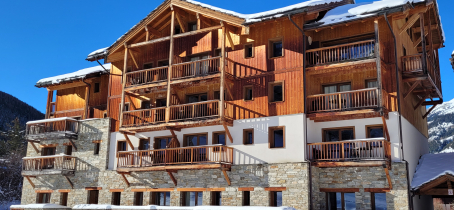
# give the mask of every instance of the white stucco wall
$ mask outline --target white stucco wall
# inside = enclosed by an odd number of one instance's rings
[[[304,137],[304,114],[289,115],[270,117],[257,118],[245,120],[235,120],[232,127],[228,128],[234,140],[232,144],[226,136],[227,146],[234,147],[234,164],[248,164],[271,163],[304,162],[305,158],[304,150],[305,146]],[[268,128],[274,126],[285,126],[285,148],[270,149],[268,146]],[[208,133],[208,145],[212,145],[212,132],[224,131],[223,126],[206,126],[202,127],[183,129],[179,132],[175,132],[182,146],[183,135],[195,133]],[[113,171],[116,167],[116,150],[117,140],[125,140],[124,135],[114,131],[111,135],[109,162],[109,169]],[[165,131],[144,132],[129,137],[136,151],[138,150],[139,142],[138,135],[148,137],[153,141],[154,137],[167,136],[171,136],[170,130],[163,130]],[[254,128],[254,145],[243,145],[243,129]]]

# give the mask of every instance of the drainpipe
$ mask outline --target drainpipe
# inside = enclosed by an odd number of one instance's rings
[[[404,155],[403,143],[402,130],[402,121],[401,108],[401,104],[399,74],[398,62],[397,47],[397,40],[387,17],[387,13],[385,11],[384,16],[384,17],[390,30],[393,37],[394,43],[395,53],[394,51],[395,57],[395,63],[396,75],[397,89],[398,115],[399,133],[399,137],[401,148],[401,161],[405,162],[406,163],[407,183],[407,191],[409,203],[409,209],[413,209],[413,203],[412,196],[410,196],[410,183],[408,166],[408,162],[405,160]]]
[[[87,79],[86,78],[86,77],[85,75],[83,79],[82,77],[82,82],[86,84],[88,86],[89,90],[87,95],[86,98],[87,111],[85,113],[85,118],[88,118],[89,108],[89,101],[90,95],[91,85],[83,80]]]
[[[312,178],[311,163],[308,161],[307,156],[307,124],[306,105],[305,107],[306,101],[306,64],[306,37],[303,29],[302,29],[294,22],[289,13],[288,17],[289,19],[296,28],[302,33],[303,37],[303,88],[304,108],[304,113],[305,115],[304,120],[304,124],[305,144],[306,144],[303,149],[304,151],[305,157],[305,161],[309,162],[308,173],[308,184],[309,190],[308,188],[309,194],[308,199],[309,209],[312,209]]]

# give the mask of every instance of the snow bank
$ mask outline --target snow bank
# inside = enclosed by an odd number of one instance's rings
[[[12,205],[11,204],[10,209],[72,209],[69,207],[55,204],[51,204],[47,203],[48,204],[37,204],[19,205]]]
[[[145,206],[127,206],[105,205],[82,204],[81,204],[73,207],[72,209],[132,209],[130,210],[139,209],[146,209],[167,210],[171,210],[169,209],[176,210],[296,210],[296,209],[289,207],[265,207],[257,206],[239,207],[217,206],[201,206],[187,207],[165,206],[157,206],[153,205]]]
[[[58,118],[53,118],[40,120],[32,121],[27,122],[26,124],[35,124],[40,123],[53,122],[57,121],[70,120],[77,121],[76,119],[68,117],[62,117]]]
[[[454,165],[451,160],[454,160],[454,153],[445,153],[441,154],[427,154],[421,157],[415,173],[412,180],[411,185],[412,190],[416,190],[421,187],[421,186],[446,174],[454,175]]]
[[[103,69],[105,68],[109,71],[111,67],[111,64],[106,64],[102,66],[104,67],[104,68],[103,68],[99,65],[92,67],[76,71],[76,72],[61,75],[42,79],[37,82],[37,86],[48,85],[54,84],[58,84],[62,82],[65,82],[84,78],[86,75],[94,73],[101,73],[106,71]]]

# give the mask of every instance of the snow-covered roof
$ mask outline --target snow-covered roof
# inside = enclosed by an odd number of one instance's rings
[[[61,75],[42,79],[37,82],[36,86],[39,87],[58,84],[64,82],[72,81],[76,80],[81,79],[90,74],[98,73],[102,74],[109,73],[105,71],[105,69],[110,72],[111,64],[104,64],[102,68],[100,65],[98,65],[93,67],[87,68],[71,73]]]
[[[411,185],[412,190],[416,190],[425,184],[430,182],[444,175],[448,174],[454,176],[454,165],[452,161],[454,158],[454,153],[445,153],[441,154],[427,154],[422,156],[416,169]]]
[[[97,60],[99,58],[103,59],[105,55],[106,56],[108,51],[108,47],[104,47],[106,48],[103,48],[96,50],[92,52],[87,56],[86,60],[93,61]]]
[[[53,118],[40,120],[30,121],[29,121],[25,124],[35,124],[40,123],[53,122],[57,121],[70,120],[77,121],[76,119],[68,117],[62,117],[58,118]]]
[[[288,207],[272,207],[252,206],[240,206],[236,207],[220,206],[198,206],[188,207],[166,206],[157,206],[153,205],[145,206],[118,206],[114,205],[90,204],[78,204],[80,205],[76,205],[71,209],[125,209],[123,210],[130,209],[145,209],[168,210],[295,210],[294,208]]]
[[[26,157],[21,158],[24,159],[30,159],[41,158],[45,157],[46,158],[50,158],[55,157],[53,158],[62,157],[72,157],[74,156],[67,155],[63,153],[59,153],[61,154],[53,155],[42,156]]]
[[[46,204],[37,204],[19,205],[12,205],[11,204],[10,209],[72,209],[69,207],[56,204],[52,204],[48,203]]]

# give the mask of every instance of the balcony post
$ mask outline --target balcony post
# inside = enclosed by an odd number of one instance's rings
[[[46,113],[45,117],[46,119],[50,118],[50,116],[52,111],[52,107],[51,103],[52,105],[53,96],[53,92],[52,90],[48,90],[48,95],[46,107]]]
[[[380,110],[380,114],[383,115],[382,93],[382,82],[381,63],[381,58],[380,49],[379,44],[380,46],[379,35],[379,30],[378,19],[376,19],[375,21],[374,19],[375,37],[375,53],[376,61],[377,77],[378,93],[377,97],[379,110]]]
[[[125,94],[126,76],[127,67],[128,53],[128,48],[126,42],[124,46],[125,48],[124,57],[124,61],[122,81],[122,85],[123,89],[122,88],[121,102],[120,111],[119,109],[120,115],[120,128],[123,124],[123,114],[125,102]]]
[[[426,60],[427,58],[426,49],[425,32],[424,13],[420,12],[422,13],[419,13],[420,25],[421,31],[421,35],[422,53],[422,60],[421,58],[422,66],[424,74],[427,74],[427,64]],[[431,24],[430,22],[429,25]]]
[[[169,58],[168,77],[167,80],[167,89],[166,108],[166,122],[169,122],[170,120],[170,107],[171,99],[170,101],[171,93],[171,83],[172,69],[174,53],[174,40],[175,20],[175,12],[173,9],[173,7],[171,7],[172,11],[171,12],[171,18],[170,35],[170,39]]]
[[[221,22],[222,28],[221,47],[221,57],[220,64],[221,68],[220,83],[220,96],[221,106],[219,106],[219,116],[222,121],[224,118],[224,103],[225,75],[225,47],[226,31],[226,27],[222,21]]]

